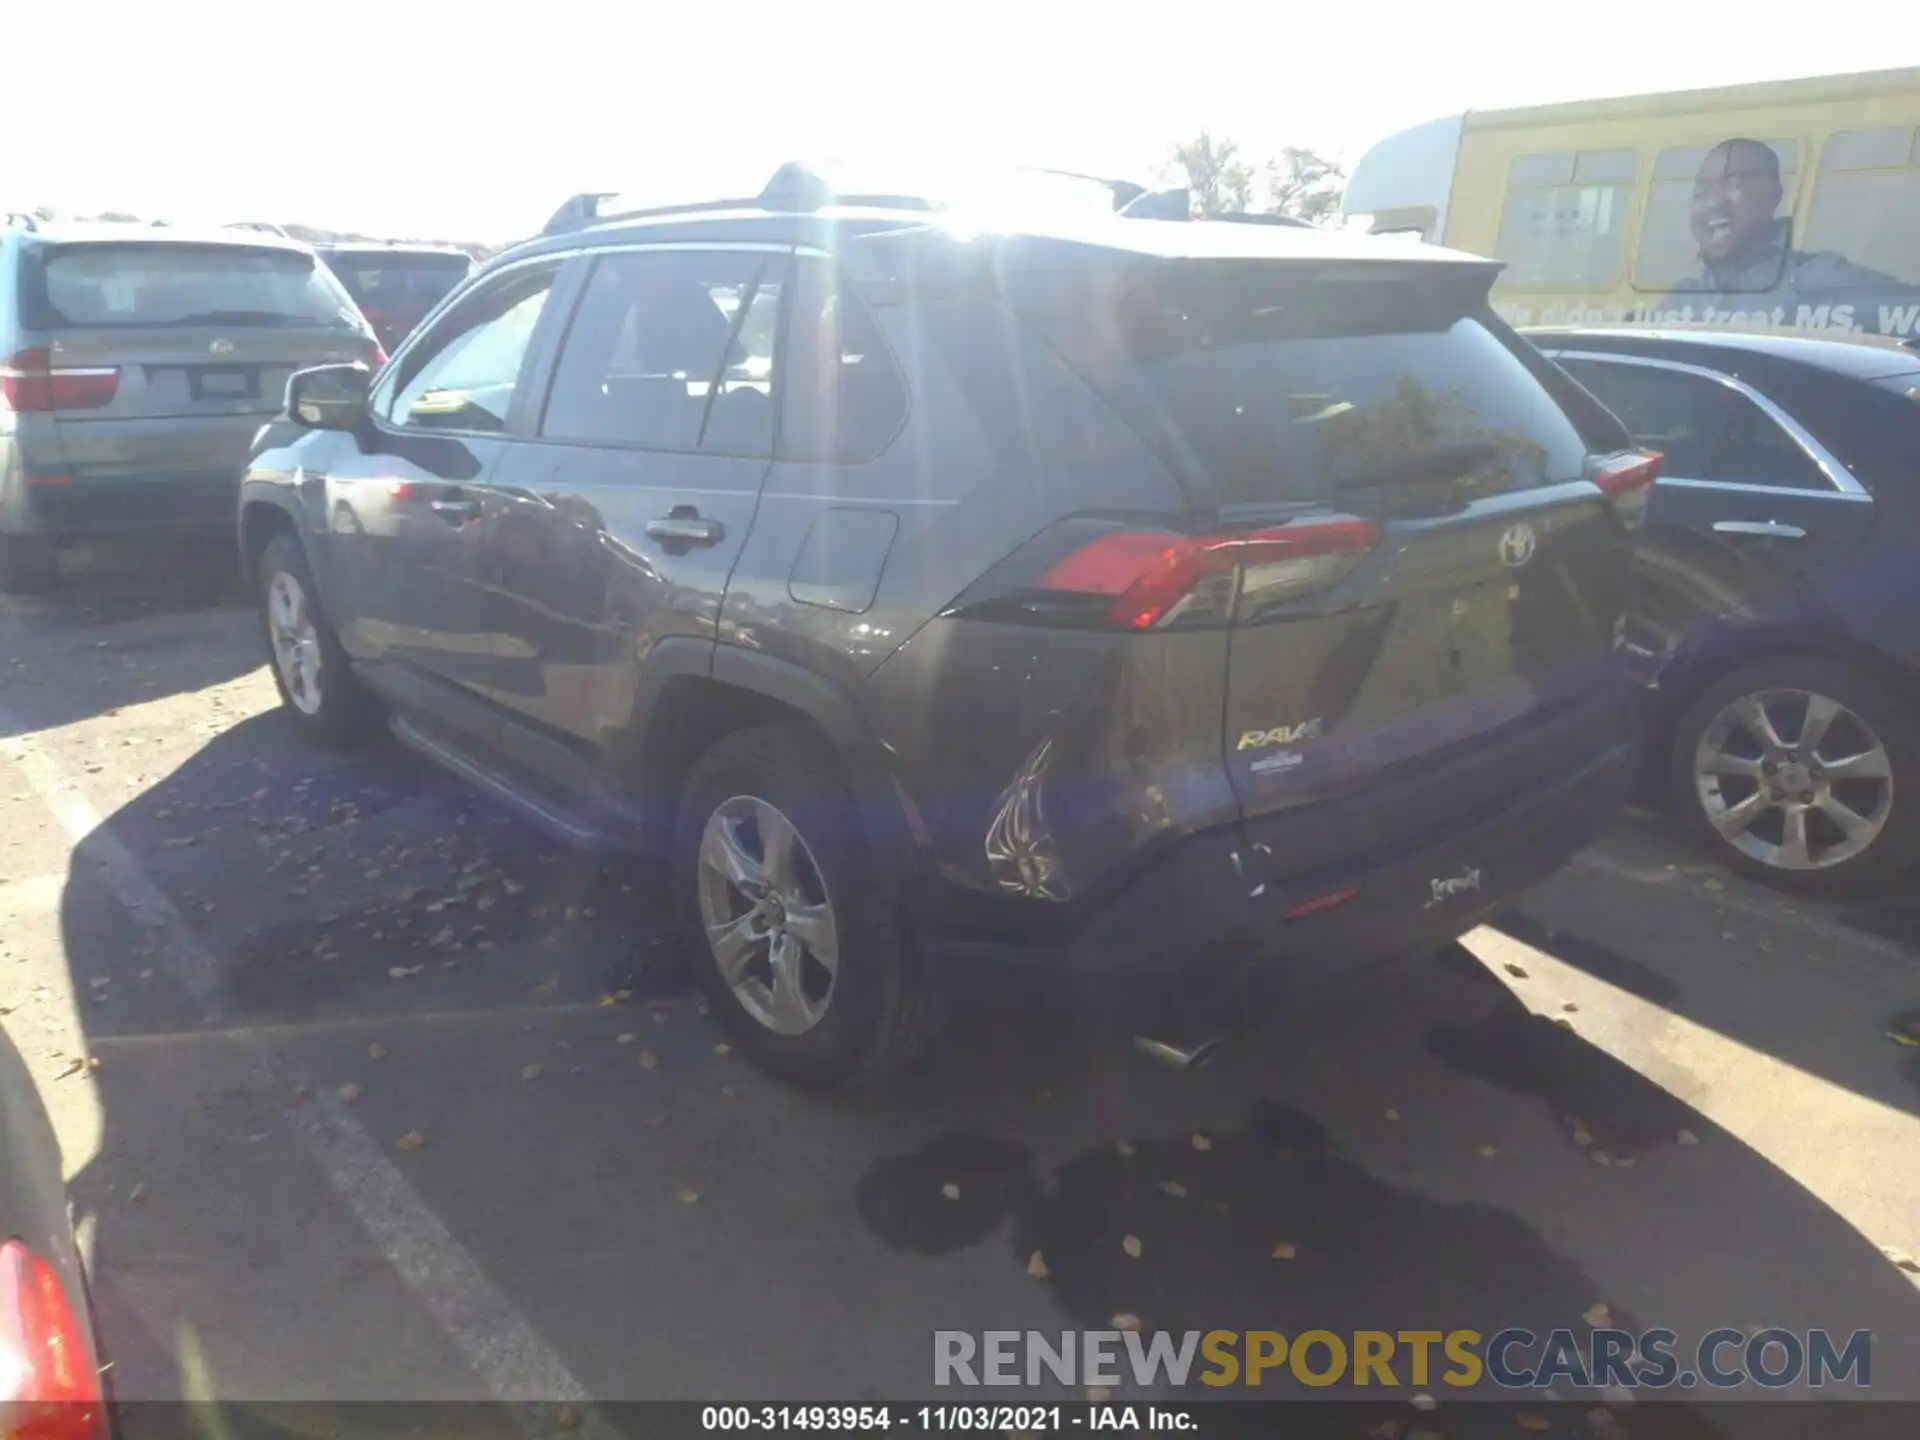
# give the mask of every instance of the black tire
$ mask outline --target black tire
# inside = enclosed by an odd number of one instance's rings
[[[1912,706],[1858,665],[1814,655],[1785,655],[1748,662],[1709,682],[1688,703],[1673,726],[1667,757],[1667,781],[1674,812],[1684,827],[1716,857],[1742,873],[1779,888],[1812,894],[1857,894],[1887,884],[1903,864],[1920,854],[1920,729],[1916,728]],[[1891,804],[1880,832],[1857,854],[1816,869],[1790,869],[1758,859],[1724,837],[1710,819],[1695,781],[1696,754],[1718,716],[1743,697],[1770,691],[1803,691],[1831,698],[1864,722],[1883,745],[1891,767]],[[1845,804],[1873,807],[1865,798],[1878,792],[1860,782],[1829,782]],[[1824,743],[1852,751],[1843,734]],[[1858,736],[1849,722],[1840,721],[1845,733]],[[1770,840],[1772,832],[1757,829],[1755,835]],[[1838,835],[1820,822],[1821,833]]]
[[[58,579],[57,551],[53,542],[37,537],[0,536],[0,593],[25,594],[42,592],[52,588]]]
[[[759,1064],[786,1079],[813,1085],[863,1084],[896,1072],[926,1052],[937,1033],[943,1011],[932,971],[902,929],[888,876],[871,855],[853,800],[831,755],[797,727],[765,726],[730,733],[701,756],[688,775],[675,816],[672,855],[676,907],[688,935],[692,969],[726,1028]],[[839,958],[819,1021],[800,1034],[781,1034],[751,1013],[723,976],[703,924],[699,893],[702,843],[708,823],[723,802],[747,796],[769,804],[789,819],[801,838],[834,913]]]
[[[373,730],[380,709],[358,681],[320,602],[304,552],[292,535],[279,534],[267,544],[256,567],[257,593],[268,663],[287,714],[306,738],[325,747],[340,747],[360,742]],[[310,708],[295,696],[276,654],[270,610],[277,578],[284,575],[300,592],[310,609],[319,659],[318,704]]]

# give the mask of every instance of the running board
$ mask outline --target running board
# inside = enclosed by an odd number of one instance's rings
[[[462,749],[421,728],[405,715],[396,714],[389,725],[396,739],[424,757],[456,775],[568,845],[584,850],[617,851],[625,848],[612,834],[575,816],[543,796],[537,796]]]

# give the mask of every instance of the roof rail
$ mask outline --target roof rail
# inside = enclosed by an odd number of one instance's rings
[[[225,222],[222,228],[227,229],[243,230],[269,234],[282,238],[290,238],[287,231],[280,226],[270,222],[248,221]]]
[[[18,228],[33,232],[38,231],[39,225],[37,218],[29,212],[7,212],[4,223],[11,228]]]
[[[830,206],[866,207],[926,211],[936,208],[933,201],[924,195],[836,192],[827,181],[795,162],[782,165],[759,194],[612,211],[601,209],[604,201],[618,198],[618,192],[586,192],[570,197],[554,214],[540,232],[542,237],[564,234],[606,221],[739,209],[762,209],[786,212],[806,212]]]

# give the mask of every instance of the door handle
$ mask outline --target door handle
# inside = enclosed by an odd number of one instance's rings
[[[1798,526],[1771,521],[1744,521],[1730,520],[1713,523],[1712,529],[1718,533],[1744,536],[1798,540],[1806,537],[1806,530]]]
[[[648,521],[643,529],[649,537],[664,544],[686,546],[718,544],[726,535],[721,522],[692,515],[671,514]]]
[[[449,521],[464,522],[478,517],[480,510],[479,501],[467,498],[444,498],[429,501],[429,508],[438,516]]]

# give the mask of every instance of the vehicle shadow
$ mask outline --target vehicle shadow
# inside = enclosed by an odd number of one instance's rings
[[[0,598],[0,695],[10,716],[0,722],[0,736],[58,728],[120,707],[165,698],[229,680],[260,665],[264,657],[228,546],[184,546],[126,542],[85,546],[63,554],[60,585],[48,593]]]
[[[641,876],[564,853],[395,750],[316,756],[269,714],[226,729],[79,845],[60,905],[61,932],[91,1052],[105,1121],[102,1145],[71,1186],[93,1226],[102,1323],[124,1398],[213,1401],[264,1424],[277,1402],[480,1399],[476,1374],[373,1241],[325,1158],[301,1138],[315,1088],[333,1089],[455,1241],[593,1395],[610,1399],[932,1399],[932,1330],[1109,1328],[1123,1314],[1151,1329],[1591,1329],[1596,1304],[1621,1325],[1871,1328],[1884,1339],[1875,1377],[1888,1394],[1913,1377],[1920,1297],[1855,1230],[1759,1155],[1576,1034],[1531,1019],[1475,962],[1397,964],[1344,983],[1250,995],[1220,1065],[1190,1076],[1150,1068],[1089,1014],[1083,991],[1033,971],[965,984],[949,1043],[931,1065],[878,1093],[817,1096],[774,1083],[741,1062],[674,973],[671,931]],[[1637,1406],[1616,1417],[1620,1435],[1744,1435],[1721,1407]],[[128,860],[166,896],[188,938],[128,913]],[[1534,1100],[1543,1090],[1631,1165],[1601,1169]],[[1448,1406],[1439,1432],[1514,1434],[1512,1412]],[[1280,1375],[1249,1398],[1321,1396]]]

